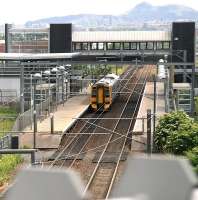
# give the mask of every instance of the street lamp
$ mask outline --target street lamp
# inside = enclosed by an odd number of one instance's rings
[[[64,77],[65,67],[63,66],[59,66],[59,69],[61,73],[62,77],[62,102],[64,106]]]
[[[51,95],[50,81],[50,77],[51,73],[50,70],[46,70],[45,72],[44,70],[44,75],[48,77],[48,99],[49,109],[48,113],[50,113],[50,106],[51,101],[51,97],[50,93]]]
[[[168,54],[167,56],[165,53],[164,58],[165,63],[169,62],[168,61]]]
[[[33,105],[33,110],[34,108],[33,115],[34,115],[33,119],[34,123],[34,127],[33,132],[34,132],[33,145],[34,150],[36,147],[36,138],[37,126],[36,111],[36,88],[37,80],[38,80],[42,77],[40,73],[36,73],[33,75],[34,81],[35,79],[34,84],[34,95],[33,102],[34,100]]]
[[[67,97],[68,85],[68,72],[64,71],[64,83],[66,83],[65,87],[66,91],[65,90],[66,95],[65,93],[66,99],[67,101]]]
[[[38,80],[42,77],[40,73],[36,73],[33,75],[34,81],[35,79],[34,84],[34,104],[32,105],[34,105],[33,109],[36,110],[36,88],[37,80]]]
[[[57,109],[58,95],[59,88],[58,81],[58,73],[59,71],[57,67],[55,69],[54,67],[51,71],[51,72],[56,73],[56,109]]]

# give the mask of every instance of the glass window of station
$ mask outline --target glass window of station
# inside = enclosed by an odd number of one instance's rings
[[[170,42],[166,41],[168,42],[163,42],[163,49],[170,49]]]
[[[159,49],[163,49],[163,42],[157,42],[156,47],[156,49],[161,50]]]
[[[124,42],[123,45],[123,49],[126,50],[130,50],[130,43],[128,42]]]
[[[131,50],[137,50],[137,43],[136,42],[132,42],[131,45]]]
[[[114,44],[112,42],[108,42],[107,45],[107,50],[113,50],[114,48]]]
[[[75,43],[74,46],[75,50],[81,50],[81,43]]]
[[[88,43],[82,43],[82,50],[88,50]]]
[[[116,42],[115,44],[114,42],[114,49],[116,50],[120,50],[121,48],[121,43]]]
[[[154,42],[147,42],[147,50],[153,50],[154,48]]]
[[[140,42],[139,45],[140,50],[146,50],[147,46],[147,43],[145,42]]]
[[[18,29],[15,27],[9,29],[9,37],[10,39],[8,48],[10,53],[47,53],[49,48],[48,47],[49,34],[47,29],[34,30],[30,29]]]
[[[98,50],[104,50],[104,43],[98,43]]]
[[[91,43],[91,50],[97,50],[97,43],[95,42],[93,43]]]

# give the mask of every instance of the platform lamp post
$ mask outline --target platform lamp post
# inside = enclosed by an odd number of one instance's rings
[[[67,72],[67,81],[66,85],[67,83],[66,91],[67,89],[66,94],[66,96],[68,92],[68,88],[70,93],[71,89],[71,84],[69,83],[71,83],[72,69],[72,65],[70,64],[66,64],[65,68]]]
[[[59,71],[57,67],[56,67],[52,69],[51,72],[56,73],[56,108],[57,110],[58,96],[59,89],[58,80],[58,73]]]
[[[51,111],[50,105],[51,103],[51,94],[50,81],[50,77],[51,73],[50,70],[46,70],[45,72],[44,70],[44,75],[48,77],[48,105],[49,103],[48,110],[49,115]]]
[[[36,91],[37,79],[38,81],[41,77],[41,74],[40,73],[36,73],[33,75],[34,83],[34,91],[33,106],[33,111],[34,109],[33,114],[33,123],[34,121],[33,131],[34,135],[33,133],[33,148],[36,149],[36,139],[37,125],[36,110]]]
[[[68,79],[66,77],[65,81],[66,87],[66,100],[67,102],[67,98],[68,88]]]
[[[64,77],[65,67],[63,66],[59,66],[58,70],[59,69],[60,70],[62,79],[62,87],[61,85],[62,91],[62,103],[64,106]]]
[[[62,86],[65,87],[65,91],[64,96],[65,100],[67,100],[67,92],[68,82],[68,78],[67,80],[68,76],[68,72],[66,71],[63,72],[64,79],[63,80],[63,84],[66,84]]]

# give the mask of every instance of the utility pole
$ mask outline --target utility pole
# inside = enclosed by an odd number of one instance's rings
[[[155,137],[155,133],[156,119],[156,97],[157,96],[156,92],[157,94],[156,89],[157,89],[156,86],[157,86],[156,83],[156,77],[155,74],[153,78],[154,90],[154,98],[153,113],[153,139]],[[155,150],[155,146],[153,142],[153,147]]]
[[[21,114],[24,113],[24,66],[22,65],[20,65],[20,112]]]

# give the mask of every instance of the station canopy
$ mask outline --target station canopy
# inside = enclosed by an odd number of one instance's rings
[[[12,60],[16,61],[31,60],[46,60],[63,59],[70,59],[79,55],[81,54],[79,53],[40,53],[42,54],[34,53],[0,53],[0,60]]]

